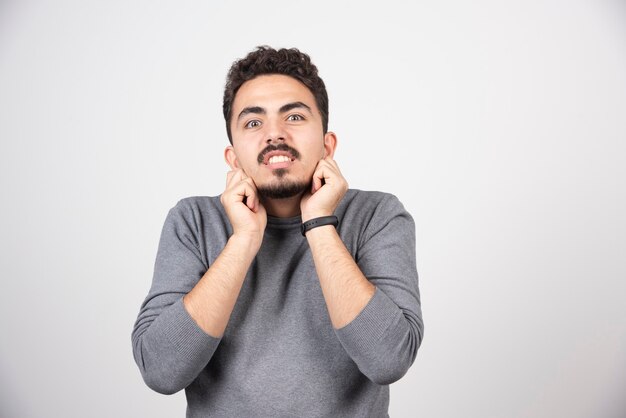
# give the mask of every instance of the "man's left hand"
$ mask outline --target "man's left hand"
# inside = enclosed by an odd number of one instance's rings
[[[348,183],[342,175],[336,162],[330,157],[326,157],[318,162],[317,166],[313,175],[312,186],[311,190],[306,192],[302,199],[300,204],[303,222],[314,218],[332,215],[336,208],[348,189]]]

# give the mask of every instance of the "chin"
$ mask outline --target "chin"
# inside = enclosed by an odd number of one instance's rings
[[[306,190],[310,190],[312,182],[312,179],[308,181],[301,181],[285,179],[276,181],[276,180],[269,182],[269,184],[261,185],[256,185],[261,199],[284,199],[289,198],[303,194]]]

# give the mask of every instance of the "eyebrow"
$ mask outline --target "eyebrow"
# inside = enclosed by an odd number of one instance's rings
[[[237,118],[237,120],[239,120],[243,117],[248,114],[265,114],[266,112],[264,108],[257,106],[250,106],[252,107],[247,107],[242,110],[239,114]]]
[[[306,109],[310,113],[312,113],[310,107],[304,103],[299,101],[295,102],[294,102],[283,105],[279,110],[280,113],[284,113],[297,108],[302,108]]]
[[[298,101],[294,102],[288,103],[280,107],[279,112],[284,113],[294,109],[300,108],[304,108],[310,113],[312,113],[311,108],[303,102]],[[246,107],[238,114],[237,120],[239,120],[245,116],[249,114],[261,114],[263,115],[267,113],[265,109],[259,106],[249,106],[251,107]]]

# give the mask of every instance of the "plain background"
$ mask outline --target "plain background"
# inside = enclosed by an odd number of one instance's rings
[[[225,76],[230,64],[260,44],[299,48],[312,56],[326,82],[330,98],[330,125],[340,140],[336,158],[351,187],[395,193],[416,220],[418,265],[426,334],[416,362],[405,377],[391,386],[391,417],[465,418],[528,417],[626,417],[626,31],[626,3],[617,0],[519,1],[356,2],[94,1],[20,1],[0,0],[0,234],[0,416],[7,417],[184,417],[185,395],[161,396],[146,387],[132,358],[130,335],[139,307],[149,288],[161,227],[168,211],[182,197],[222,193],[227,167],[222,157],[227,141],[220,107]]]

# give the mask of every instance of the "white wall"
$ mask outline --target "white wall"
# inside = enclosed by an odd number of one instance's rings
[[[440,418],[557,417],[626,417],[626,164],[626,4],[618,0],[382,2],[374,7],[361,2],[89,1],[4,1],[0,2],[0,276],[0,415],[16,417],[167,417],[184,415],[184,393],[167,397],[151,392],[143,383],[131,355],[130,333],[140,304],[149,288],[159,235],[167,211],[183,196],[220,194],[224,183],[223,149],[227,142],[221,112],[222,87],[229,64],[260,44],[300,48],[311,55],[327,84],[331,102],[331,127],[341,139],[336,157],[352,187],[394,192],[416,218],[419,267],[426,334],[416,362],[406,376],[391,387],[391,416]]]

